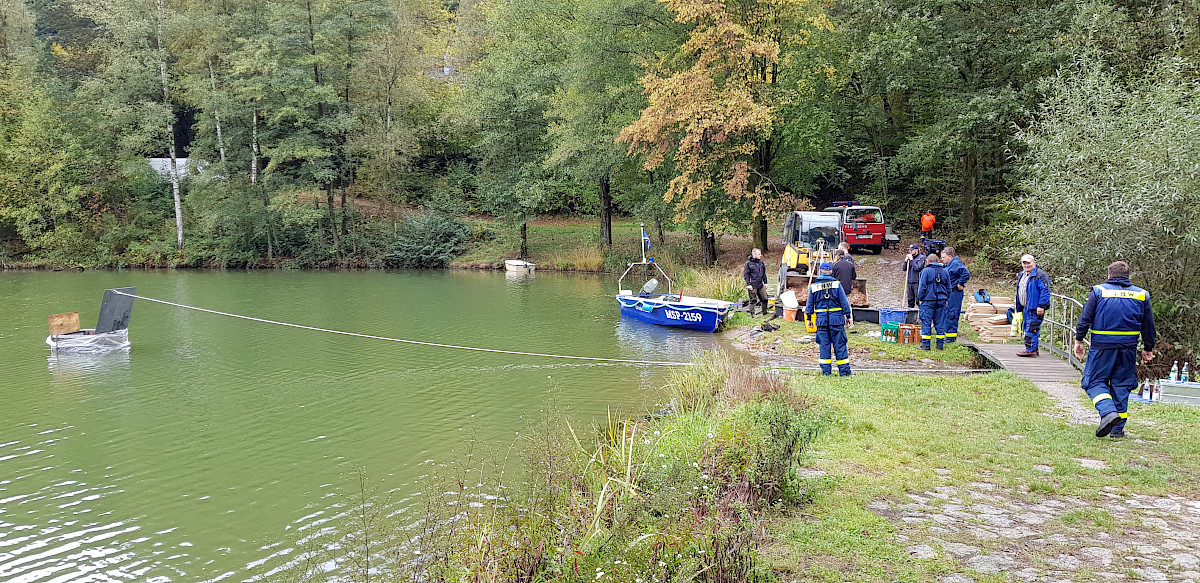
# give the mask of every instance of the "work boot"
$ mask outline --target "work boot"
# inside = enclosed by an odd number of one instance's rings
[[[1124,438],[1126,435],[1123,429],[1118,429],[1110,432],[1108,437],[1113,438]]]
[[[1119,413],[1113,412],[1103,416],[1098,427],[1097,428],[1095,434],[1098,437],[1104,437],[1109,435],[1113,429],[1113,425],[1117,423],[1120,418]]]
[[[1028,357],[1035,358],[1039,357],[1039,351],[1026,351],[1028,350],[1016,353],[1016,356],[1021,357]]]

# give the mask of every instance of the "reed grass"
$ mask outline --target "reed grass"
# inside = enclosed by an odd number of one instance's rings
[[[678,272],[677,283],[681,291],[688,295],[737,302],[748,297],[745,283],[741,277],[716,269],[684,269]]]
[[[571,271],[598,272],[605,270],[605,254],[596,246],[582,246],[573,248],[554,254],[550,263],[558,270]]]

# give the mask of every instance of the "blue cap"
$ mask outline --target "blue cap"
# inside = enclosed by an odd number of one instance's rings
[[[909,247],[910,250],[913,250],[921,248],[916,244],[911,244]]]
[[[819,269],[826,270],[826,269],[831,270],[833,266],[830,262],[824,262],[820,264]]]

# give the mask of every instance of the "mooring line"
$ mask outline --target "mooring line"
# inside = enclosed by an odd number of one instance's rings
[[[670,366],[690,366],[696,363],[688,362],[638,360],[564,355],[504,350],[437,343],[364,334],[302,325],[224,312],[117,291],[113,289],[115,293],[142,300],[197,311],[252,321],[314,331],[323,332],[347,336],[388,341],[416,345],[472,351],[575,360],[611,362],[631,364]]]
[[[527,352],[464,346],[356,333],[272,320],[236,314],[122,292],[114,289],[114,293],[146,301],[202,312],[246,320],[295,328],[361,338],[380,340],[424,346],[482,352],[563,359],[645,365],[672,366],[693,366],[694,362],[659,361],[606,358]],[[992,369],[899,369],[857,368],[856,372],[911,372],[934,373],[971,373],[992,372]],[[799,370],[821,370],[816,367],[794,367],[766,365],[767,368]]]

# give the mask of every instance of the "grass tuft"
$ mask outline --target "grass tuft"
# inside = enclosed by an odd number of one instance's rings
[[[562,252],[555,253],[550,263],[558,270],[571,271],[596,272],[605,271],[605,257],[602,251],[594,246],[585,246],[572,248]]]

